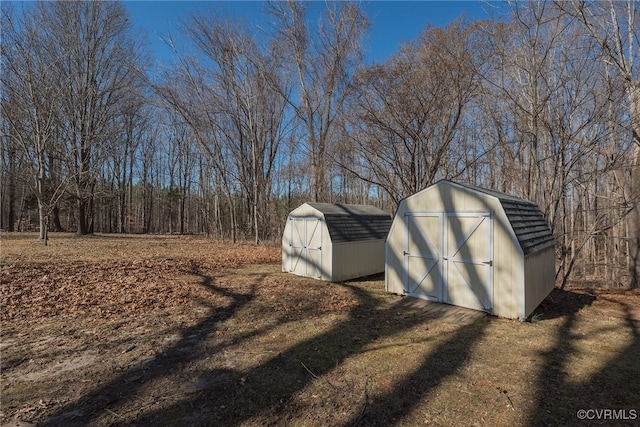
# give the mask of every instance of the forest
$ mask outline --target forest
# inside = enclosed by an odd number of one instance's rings
[[[430,26],[381,63],[367,63],[363,58],[370,22],[360,2],[326,2],[318,19],[310,19],[309,4],[298,2],[264,3],[271,25],[260,30],[212,12],[192,15],[181,27],[186,47],[165,38],[174,51],[174,62],[159,67],[150,55],[146,37],[132,25],[125,6],[118,2],[64,2],[2,3],[1,78],[0,229],[8,232],[37,231],[46,244],[48,232],[107,233],[200,234],[226,241],[278,242],[288,212],[305,201],[373,204],[393,214],[402,199],[444,178],[497,190],[537,202],[556,236],[556,278],[563,285],[572,281],[604,287],[640,287],[640,40],[639,4],[634,1],[574,2],[509,2],[506,14],[485,20],[458,19],[444,28]]]

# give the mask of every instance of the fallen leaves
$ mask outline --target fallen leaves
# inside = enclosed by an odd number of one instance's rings
[[[194,250],[180,257],[161,257],[149,251],[136,252],[137,245],[130,246],[131,256],[123,259],[97,260],[69,260],[32,263],[16,262],[0,266],[1,281],[0,304],[3,309],[3,322],[25,319],[40,319],[60,316],[72,318],[89,315],[99,317],[122,316],[135,316],[171,307],[192,305],[195,301],[214,297],[205,282],[211,281],[216,274],[227,268],[235,268],[248,264],[278,262],[281,248],[249,245],[224,245],[207,241],[206,249],[198,251]],[[101,241],[96,239],[93,250],[100,252]]]

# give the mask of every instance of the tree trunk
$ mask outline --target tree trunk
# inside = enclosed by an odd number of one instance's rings
[[[44,201],[38,200],[39,227],[39,239],[45,241],[46,245],[47,232],[46,209],[46,207],[43,202]]]
[[[629,284],[632,289],[640,288],[640,149],[637,129],[634,128],[634,137],[636,144],[634,152],[633,167],[631,179],[631,200],[631,212],[629,213],[628,224],[629,269],[630,279]]]
[[[15,175],[16,169],[15,164],[16,150],[12,149],[9,153],[9,164],[7,180],[8,190],[8,198],[7,202],[8,206],[8,223],[6,228],[9,232],[13,232],[15,227],[16,214],[16,190]]]
[[[47,208],[44,202],[44,194],[46,182],[45,183],[46,178],[44,152],[40,151],[38,154],[38,171],[36,181],[36,193],[38,204],[39,224],[40,228],[39,233],[39,238],[46,241],[46,229],[47,225],[45,220],[47,213]]]
[[[60,215],[60,210],[58,205],[57,204],[53,207],[52,211],[53,231],[58,232],[64,231],[63,230],[63,228],[61,224]]]
[[[640,288],[640,82],[630,85],[631,120],[634,146],[631,175],[630,196],[630,211],[628,218],[629,267],[629,284],[632,289]]]
[[[90,232],[88,230],[87,217],[86,213],[87,211],[87,200],[79,196],[78,201],[78,209],[77,230],[77,234],[82,235],[86,235]]]
[[[8,218],[7,231],[11,232],[15,231],[16,211],[16,198],[15,185],[12,174],[10,178],[8,190],[8,198],[7,202],[8,206]]]

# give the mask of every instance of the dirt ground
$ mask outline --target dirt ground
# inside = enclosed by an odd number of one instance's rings
[[[382,275],[335,285],[280,273],[280,248],[218,242],[199,237],[111,235],[79,237],[69,234],[53,234],[46,248],[31,234],[5,234],[1,235],[0,424],[4,426],[175,426],[370,426],[465,425],[472,426],[605,425],[639,425],[640,417],[640,293],[573,288],[553,291],[537,310],[535,322],[522,322],[481,315],[460,316],[451,311],[385,294]]]

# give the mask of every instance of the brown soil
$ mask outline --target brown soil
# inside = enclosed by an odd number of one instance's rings
[[[578,423],[578,409],[613,409],[617,424],[636,424],[640,415],[640,364],[640,294],[575,288],[554,291],[539,307],[534,322],[521,322],[485,316],[451,316],[452,311],[424,309],[417,305],[398,304],[399,297],[385,293],[382,276],[333,285],[279,272],[280,248],[223,243],[197,237],[159,236],[96,236],[83,238],[55,233],[46,248],[31,235],[3,234],[1,244],[1,393],[0,425],[128,425],[279,426],[570,425]]]

